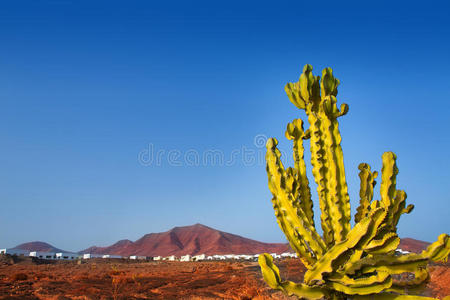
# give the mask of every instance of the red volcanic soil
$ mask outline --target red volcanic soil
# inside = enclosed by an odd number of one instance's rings
[[[21,244],[13,248],[18,249],[30,251],[52,252],[68,252],[63,250],[62,250],[51,245],[47,243],[38,241],[33,241],[35,242],[30,242]]]
[[[277,299],[284,300],[297,298],[286,296],[278,291],[271,290],[263,280],[257,262],[139,262],[123,260],[94,259],[78,263],[73,261],[59,261],[45,264],[41,261],[32,262],[29,258],[14,262],[10,257],[0,255],[0,300],[38,299],[55,300],[98,300],[187,299]],[[448,265],[442,264],[432,264],[430,268],[430,281],[422,295],[440,298],[450,294],[450,269]],[[305,268],[298,259],[276,260],[282,279],[297,282],[302,282]]]
[[[191,226],[176,227],[166,232],[145,234],[142,238],[134,242],[127,240],[120,241],[109,247],[91,247],[80,252],[82,253],[105,254],[113,254],[125,256],[133,255],[156,256],[182,255],[191,254],[189,255],[204,254],[208,255],[217,254],[256,254],[265,252],[274,253],[283,253],[291,250],[287,244],[275,243],[264,243],[221,231],[200,224],[196,224]]]
[[[117,260],[96,259],[81,263],[60,261],[49,264],[42,264],[36,265],[31,263],[5,264],[0,264],[0,300],[38,299],[59,300],[75,299],[80,300],[102,300],[181,299],[291,299],[276,291],[272,290],[264,283],[256,262],[134,262],[129,262],[125,260]],[[281,270],[285,270],[282,263]]]
[[[427,248],[430,244],[430,243],[414,239],[410,238],[402,238],[398,247],[398,248],[411,252],[419,253]]]

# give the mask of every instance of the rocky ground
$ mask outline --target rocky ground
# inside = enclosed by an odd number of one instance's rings
[[[257,262],[137,262],[121,260],[107,260],[101,259],[76,262],[58,262],[50,263],[29,258],[15,261],[9,257],[2,257],[0,261],[0,299],[84,299],[188,299],[290,299],[279,292],[275,292],[269,289],[262,280]],[[450,265],[430,265],[431,279],[424,294],[440,298],[450,294]],[[299,265],[298,260],[287,259],[277,263],[284,279],[296,281],[301,281],[305,270],[303,266]]]

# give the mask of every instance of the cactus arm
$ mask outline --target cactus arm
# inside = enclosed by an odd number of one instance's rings
[[[274,264],[273,263],[273,259],[271,255],[266,253],[262,253],[264,254],[259,255],[258,260],[264,280],[271,288],[276,289],[282,290],[281,285],[281,280],[278,267]]]
[[[307,111],[311,111],[308,113],[308,121],[310,125],[309,129],[311,133],[310,145],[312,170],[315,182],[317,186],[317,190],[321,212],[321,225],[325,242],[329,246],[334,245],[334,234],[331,222],[331,217],[330,206],[327,200],[328,199],[327,178],[326,174],[327,170],[326,167],[325,150],[323,148],[322,132],[320,126],[321,121],[317,117],[311,110],[312,104],[309,104]]]
[[[299,220],[291,215],[300,212],[294,207],[288,206],[283,208],[283,202],[282,197],[287,197],[285,193],[277,191],[282,188],[277,184],[283,180],[274,176],[269,175],[269,186],[273,194],[272,202],[278,224],[284,233],[288,241],[292,248],[298,255],[306,267],[310,267],[316,260],[310,251],[304,239],[298,239],[294,228],[299,224],[294,224],[295,220]],[[270,153],[268,152],[267,156],[273,155],[272,160],[278,159],[276,156],[278,152],[274,151]],[[276,174],[275,171],[271,171],[275,167],[268,165],[268,174]],[[287,212],[286,208],[292,208]]]
[[[328,198],[335,243],[337,243],[345,239],[347,234],[350,230],[350,205],[347,185],[345,177],[345,173],[342,148],[341,147],[341,137],[338,126],[337,117],[343,115],[347,112],[348,107],[344,105],[340,113],[336,105],[337,101],[335,96],[324,94],[325,87],[322,90],[322,111],[318,112],[323,115],[321,118],[321,123],[323,135],[324,147],[326,154],[326,162],[328,181],[327,179]],[[329,77],[333,78],[330,68],[324,69],[321,85],[324,86]],[[334,84],[327,84],[332,86]]]
[[[329,207],[327,183],[326,153],[324,149],[323,134],[321,128],[321,121],[317,113],[320,107],[321,98],[320,97],[320,77],[312,74],[312,65],[305,65],[302,73],[298,82],[292,83],[288,83],[285,88],[290,101],[300,109],[304,109],[307,113],[311,138],[310,142],[312,171],[317,186],[317,190],[321,212],[321,225],[323,232],[324,242],[331,247],[334,243],[334,236]]]
[[[421,253],[421,255],[428,258],[433,261],[438,262],[447,262],[448,257],[450,254],[450,236],[447,234],[441,234],[440,236],[439,234],[437,241],[432,244],[428,246],[428,248]]]
[[[280,159],[281,155],[278,149],[276,149],[277,143],[276,139],[269,139],[267,143],[267,154],[266,152],[267,169],[269,180],[269,187],[273,195],[275,212],[281,228],[286,235],[290,244],[297,252],[300,256],[304,257],[305,255],[310,257],[309,263],[313,262],[312,260],[323,255],[325,247],[324,243],[320,236],[312,225],[299,205],[298,201],[295,200],[290,189],[290,186],[285,183],[289,181],[288,176]],[[301,245],[301,243],[307,243],[306,248],[312,250],[304,253],[305,244]]]
[[[407,194],[402,190],[397,190],[395,195],[394,202],[394,207],[392,221],[392,230],[396,231],[397,225],[399,221],[401,215],[405,213],[409,214],[413,209],[414,205],[410,204],[405,209]]]
[[[390,252],[396,250],[400,242],[400,238],[398,237],[396,233],[391,232],[391,233],[386,234],[381,238],[383,239],[377,240],[373,239],[364,249],[364,250],[373,255],[374,254],[382,254]]]
[[[407,272],[414,272],[425,268],[429,260],[436,261],[446,261],[450,252],[450,237],[446,234],[441,234],[438,238],[438,240],[432,244],[420,254],[410,254],[398,256],[390,254],[368,256],[352,263],[351,266],[346,268],[346,274],[350,275],[354,274],[358,271],[365,273],[376,272],[386,272],[390,274],[399,274]]]
[[[302,238],[298,239],[298,234],[294,231],[294,227],[292,224],[283,212],[283,210],[279,208],[279,202],[274,198],[272,199],[274,210],[275,210],[275,214],[277,218],[277,222],[285,235],[291,247],[298,255],[302,262],[306,268],[310,268],[316,261],[315,257],[311,255],[311,253],[307,245]]]
[[[305,101],[302,99],[299,92],[300,88],[298,82],[294,83],[290,83],[286,84],[285,88],[286,94],[287,92],[288,97],[293,104],[300,109],[305,109],[306,105]]]
[[[264,253],[259,256],[258,260],[261,270],[263,277],[266,282],[271,288],[282,291],[289,295],[295,295],[301,298],[312,299],[321,299],[325,297],[329,296],[329,292],[325,289],[320,287],[314,286],[309,286],[302,284],[297,284],[293,282],[289,281],[281,281],[281,279],[278,267],[273,263],[273,258],[270,254]]]
[[[406,194],[402,191],[398,192],[401,194],[397,198],[396,181],[396,177],[398,173],[398,169],[396,163],[397,156],[392,152],[385,152],[382,156],[382,181],[380,187],[381,202],[386,209],[390,212],[386,221],[386,231],[395,230],[396,226],[395,220],[397,215],[398,203],[403,202],[406,198]]]
[[[281,284],[285,293],[290,296],[295,295],[300,298],[303,299],[309,299],[313,300],[318,299],[316,300],[322,299],[325,297],[329,297],[329,292],[323,288],[321,287],[311,287],[304,284],[295,283],[290,281],[285,281],[281,283]]]
[[[326,274],[337,270],[337,265],[341,269],[354,269],[352,266],[359,263],[362,252],[360,251],[365,249],[373,238],[377,235],[379,229],[385,219],[387,214],[385,210],[381,208],[379,208],[371,212],[371,214],[357,223],[347,235],[347,239],[335,245],[327,251],[325,255],[318,260],[314,266],[305,273],[304,281],[308,284],[316,282],[321,282]]]
[[[360,185],[360,204],[355,215],[355,223],[359,222],[363,218],[369,214],[370,210],[370,204],[373,199],[373,190],[376,183],[375,179],[378,175],[377,171],[371,172],[370,164],[362,163],[358,167],[359,171]]]
[[[387,291],[399,293],[403,293],[407,287],[409,293],[420,293],[424,289],[429,278],[429,274],[427,268],[420,268],[413,272],[415,277],[413,279],[399,280],[397,279],[393,280],[392,286],[385,290]]]
[[[382,254],[383,255],[376,255],[370,256],[363,258],[358,261],[353,263],[351,267],[347,268],[347,275],[351,275],[356,273],[357,271],[365,273],[376,272],[387,272],[391,274],[399,274],[407,272],[412,272],[417,269],[425,267],[428,262],[428,258],[423,256],[419,254],[411,254],[399,256]]]
[[[330,276],[328,279],[327,284],[330,288],[344,293],[348,295],[356,295],[354,294],[365,295],[378,293],[388,288],[392,285],[392,279],[388,273],[380,272],[374,275],[362,278],[356,279],[351,278],[345,275],[337,274],[337,276]]]
[[[304,280],[306,284],[313,284],[317,282],[323,282],[325,274],[335,272],[335,265],[340,265],[336,262],[341,258],[348,256],[350,256],[352,250],[368,232],[370,226],[373,221],[369,218],[365,218],[360,222],[350,231],[346,240],[333,246],[323,257],[319,259],[315,265],[305,273]]]
[[[388,293],[378,293],[380,294],[368,295],[356,295],[352,298],[355,300],[439,300],[436,298],[426,297],[422,296],[410,295],[399,295]],[[446,300],[445,297],[444,300]]]
[[[396,165],[396,155],[392,152],[385,152],[382,156],[382,179],[380,189],[381,200],[386,208],[391,208],[392,206],[396,191],[396,177],[398,173],[398,169]]]
[[[287,125],[286,136],[289,140],[293,140],[293,154],[295,165],[295,169],[297,174],[296,186],[298,197],[300,201],[300,205],[307,217],[312,226],[314,226],[314,218],[313,203],[311,197],[311,192],[309,186],[309,181],[306,172],[306,165],[304,159],[304,152],[303,139],[307,139],[307,135],[303,128],[303,121],[300,119],[296,119],[292,122]]]

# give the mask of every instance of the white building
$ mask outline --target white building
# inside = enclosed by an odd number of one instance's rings
[[[148,258],[145,256],[141,256],[133,255],[129,257],[129,259],[134,260],[145,260]]]
[[[204,254],[199,254],[201,255],[196,255],[192,257],[192,260],[195,261],[199,261],[206,260],[206,255]]]
[[[111,258],[109,259],[114,258],[119,258],[119,259],[123,257],[119,255],[114,255],[106,254],[101,257],[103,258]]]
[[[155,261],[158,261],[162,260],[162,257],[160,256],[157,256],[153,257],[154,262]]]
[[[214,255],[212,256],[214,260],[226,260],[226,256],[222,255]]]
[[[42,259],[56,259],[56,253],[50,252],[33,251],[29,253],[30,258],[31,257],[36,257]]]
[[[283,258],[288,258],[286,257],[295,258],[297,257],[297,254],[296,253],[292,253],[286,252],[287,253],[282,253],[280,256]]]
[[[79,256],[78,254],[72,253],[66,253],[60,252],[62,253],[56,253],[56,259],[65,260],[73,260],[78,258]]]
[[[396,253],[402,255],[411,253],[411,252],[404,250],[403,250],[399,248],[395,250]]]
[[[239,258],[245,260],[252,260],[254,259],[253,256],[254,255],[239,255]]]
[[[30,251],[26,250],[11,248],[7,248],[9,249],[3,248],[5,249],[0,249],[0,254],[5,254],[21,256],[29,256]]]
[[[100,254],[94,254],[86,253],[88,254],[83,254],[83,259],[99,258],[101,258],[104,256]]]
[[[180,257],[180,261],[191,261],[191,255],[185,255]]]
[[[176,261],[177,259],[177,257],[173,255],[170,256],[162,258],[164,259],[162,260],[172,261]]]
[[[277,259],[281,258],[281,256],[275,253],[271,253],[270,255],[275,259]]]

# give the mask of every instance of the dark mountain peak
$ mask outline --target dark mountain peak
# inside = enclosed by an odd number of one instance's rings
[[[182,226],[178,226],[174,227],[168,231],[180,230],[184,230],[201,229],[207,229],[216,230],[214,229],[199,223],[196,223],[192,225]]]
[[[120,240],[113,245],[124,245],[133,244],[133,242],[132,241],[127,239],[122,239],[124,240]]]

